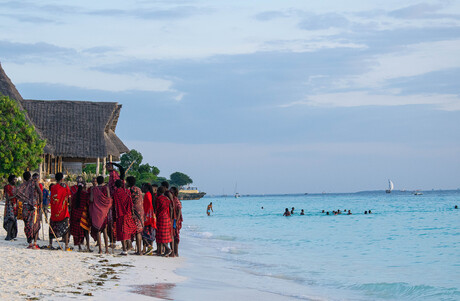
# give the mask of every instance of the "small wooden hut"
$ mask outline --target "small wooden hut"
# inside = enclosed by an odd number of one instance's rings
[[[118,120],[122,106],[115,102],[68,101],[64,100],[24,100],[17,90],[0,65],[0,93],[16,100],[21,108],[26,112],[26,117],[35,128],[42,139],[46,139],[46,145],[44,149],[43,161],[39,169],[40,174],[52,174],[59,172],[78,174],[82,172],[83,163],[103,163],[107,161],[119,161],[121,154],[130,151],[115,133]],[[105,164],[103,164],[103,170],[99,170],[99,164],[97,164],[97,174],[105,174]]]

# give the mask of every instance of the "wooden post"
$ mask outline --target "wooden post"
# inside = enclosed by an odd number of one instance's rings
[[[62,156],[59,156],[58,161],[58,166],[59,172],[62,172],[63,171],[62,166]]]
[[[57,172],[57,157],[55,157],[54,160],[54,174],[58,173]]]
[[[106,172],[106,157],[104,157],[103,160],[103,174],[102,174],[105,178]]]
[[[98,176],[100,171],[100,159],[98,156],[96,166],[96,176]]]
[[[112,155],[109,155],[109,162],[113,162],[112,157],[113,159]]]

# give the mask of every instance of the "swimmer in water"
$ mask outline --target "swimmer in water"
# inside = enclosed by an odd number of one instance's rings
[[[304,209],[301,209],[301,211],[300,215],[306,215],[304,213]]]
[[[291,212],[290,212],[292,216],[294,213],[294,209],[296,208],[292,207]]]
[[[363,213],[367,215],[369,213],[366,211]]]
[[[329,212],[327,210],[326,215],[329,215]]]
[[[347,216],[348,215],[352,215],[351,210],[348,210]]]
[[[290,213],[288,208],[286,208],[284,213],[283,216],[291,216],[291,213]]]
[[[213,213],[212,202],[210,202],[210,203],[207,207],[207,215],[210,216],[211,210]]]

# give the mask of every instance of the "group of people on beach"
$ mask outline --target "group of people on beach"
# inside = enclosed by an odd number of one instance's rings
[[[102,246],[101,235],[104,239],[105,253],[109,254],[109,241],[113,251],[118,240],[122,245],[122,251],[120,255],[127,255],[129,250],[133,249],[132,242],[136,242],[134,255],[155,255],[170,257],[175,257],[179,256],[178,248],[180,240],[180,232],[182,225],[182,205],[178,197],[179,192],[177,187],[170,187],[168,182],[162,182],[160,186],[148,183],[143,183],[140,188],[136,186],[136,179],[132,176],[125,177],[125,172],[122,166],[109,161],[106,166],[109,173],[109,180],[106,185],[104,176],[93,177],[91,187],[87,187],[85,180],[80,175],[76,179],[76,185],[70,187],[65,183],[63,174],[59,172],[55,174],[56,183],[50,185],[49,190],[40,183],[38,174],[31,175],[29,171],[23,172],[23,184],[17,185],[17,178],[14,174],[9,176],[8,183],[4,188],[5,202],[4,221],[3,225],[7,233],[6,240],[14,240],[18,234],[17,219],[22,219],[24,223],[24,230],[30,249],[53,249],[53,239],[62,238],[67,252],[72,250],[69,246],[69,238],[73,236],[75,246],[82,252],[81,245],[86,241],[86,251],[91,252],[90,243],[90,235],[96,242],[101,254]],[[49,224],[49,245],[40,248],[37,244],[40,229],[43,222],[42,215]],[[48,203],[50,208],[50,214],[48,222]],[[152,245],[156,241],[156,251]],[[119,171],[115,170],[114,166],[118,167]]]

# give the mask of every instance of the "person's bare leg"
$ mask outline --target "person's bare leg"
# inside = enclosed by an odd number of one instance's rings
[[[106,254],[109,254],[108,242],[107,227],[106,227],[103,232],[104,236],[104,241],[106,250]]]
[[[90,231],[84,230],[86,242],[87,247],[87,251],[92,252],[92,250],[90,248],[89,232]]]
[[[174,239],[175,244],[174,251],[176,257],[179,257],[178,251],[179,241],[180,240]]]
[[[141,247],[142,239],[141,233],[137,233],[136,236],[136,243],[137,251],[138,255],[144,255],[142,254],[145,252],[141,251]]]
[[[68,250],[69,236],[69,232],[66,234],[65,234],[63,238],[65,243],[65,248],[66,252]]]
[[[102,250],[101,235],[101,231],[98,231],[97,236],[97,243],[99,247],[99,254],[102,254]]]

